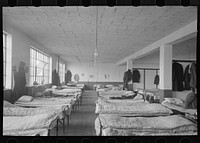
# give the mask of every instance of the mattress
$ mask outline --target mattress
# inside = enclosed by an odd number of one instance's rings
[[[120,95],[125,95],[127,91],[125,90],[119,90],[121,91],[115,90],[111,90],[107,91],[99,91],[99,94],[103,96],[104,95],[111,95],[115,96],[119,95],[122,96]]]
[[[180,116],[176,115],[169,116],[149,117],[122,117],[114,115],[102,114],[101,114],[96,118],[95,123],[95,127],[96,133],[97,135],[110,136],[116,136],[143,135],[196,135],[197,133],[197,125],[190,121]]]
[[[40,114],[28,116],[3,116],[3,132],[7,132],[11,130],[14,131],[21,131],[28,130],[41,129],[43,128],[48,129],[52,129],[57,124],[56,122],[58,118],[58,116],[56,114],[52,113],[53,114],[47,113],[45,114]]]
[[[170,109],[176,110],[180,112],[185,113],[192,115],[195,115],[197,111],[197,109],[186,109],[178,105],[170,103],[164,100],[161,104],[166,107]]]
[[[164,116],[169,115],[173,113],[171,110],[164,106],[160,104],[154,103],[151,104],[144,101],[140,102],[123,102],[123,99],[121,102],[115,103],[109,101],[99,100],[97,101],[96,102],[96,108],[95,113],[98,114],[117,114],[123,116]]]
[[[63,87],[62,85],[62,88],[67,89],[75,89],[76,91],[76,88],[79,92],[80,90],[79,89],[83,89],[85,87],[81,85],[79,86],[75,85],[77,86],[68,86],[64,85]]]
[[[66,106],[70,104],[72,104],[70,103],[74,100],[74,96],[72,96],[70,97],[59,98],[57,97],[48,98],[40,97],[35,98],[30,102],[21,102],[17,101],[16,100],[15,105],[20,106],[28,106],[32,107],[30,106],[37,107],[52,106]]]
[[[27,116],[41,114],[50,113],[54,113],[56,114],[61,118],[65,117],[63,115],[63,110],[58,108],[25,108],[21,107],[23,108],[8,107],[4,107],[3,110],[3,116]]]
[[[34,136],[38,135],[43,136],[48,136],[48,131],[49,133],[48,129],[35,129],[31,130],[23,130],[25,131],[18,130],[20,131],[15,130],[11,130],[3,131],[3,136]]]

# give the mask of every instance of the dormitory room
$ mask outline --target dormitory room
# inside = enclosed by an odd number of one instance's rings
[[[103,6],[92,6],[88,7],[76,6],[59,7],[55,6],[36,7],[30,6],[2,7],[3,83],[3,136],[158,136],[197,135],[197,85],[196,72],[197,50],[197,7],[193,6],[184,7],[180,6],[141,6],[137,7],[129,6],[117,6],[113,7]]]

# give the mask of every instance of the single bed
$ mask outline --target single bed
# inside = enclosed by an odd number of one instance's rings
[[[59,124],[60,122],[63,126],[63,132],[65,132],[65,117],[67,117],[67,125],[69,125],[69,122],[72,109],[74,104],[77,97],[73,96],[68,96],[66,97],[53,97],[49,98],[41,97],[37,97],[33,98],[33,100],[29,102],[24,102],[16,101],[14,105],[16,106],[30,108],[42,108],[57,109],[63,113],[60,117]]]
[[[121,100],[120,102],[118,101],[104,100],[100,98],[98,98],[98,99],[96,102],[96,108],[95,113],[98,114],[116,114],[126,116],[164,116],[169,115],[173,113],[171,110],[164,106],[160,104],[154,103],[151,104],[145,101],[140,100],[140,102],[139,102],[136,100],[125,100],[127,101]]]
[[[31,131],[36,133],[36,131],[36,130],[41,132],[40,128],[41,129],[46,129],[50,131],[52,129],[57,125],[58,120],[59,116],[53,112],[51,113],[49,112],[44,114],[40,114],[25,116],[3,116],[3,135],[10,135],[15,134],[15,136],[17,132],[19,134],[21,133],[19,132],[24,133],[28,130],[30,134],[30,129]],[[34,129],[35,131],[33,131]],[[38,132],[37,133],[38,135]]]
[[[99,114],[95,121],[95,125],[96,135],[99,136],[142,136],[146,135],[148,136],[152,136],[159,135],[157,136],[172,135],[197,135],[197,125],[194,123],[180,116],[176,115],[167,116],[151,117],[123,117],[110,114]]]
[[[58,126],[59,121],[61,124],[61,119],[63,122],[63,133],[65,129],[64,124],[64,117],[65,117],[63,113],[63,110],[58,107],[54,108],[56,107],[51,107],[35,108],[26,108],[18,106],[17,106],[6,101],[4,101],[3,112],[3,116],[22,116],[20,117],[25,116],[29,116],[41,114],[55,114],[60,118],[56,119],[58,120],[57,125]],[[58,127],[57,130],[56,134],[58,134]]]

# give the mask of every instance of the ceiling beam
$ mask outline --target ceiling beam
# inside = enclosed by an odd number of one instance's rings
[[[125,58],[115,64],[117,65],[121,65],[125,63],[129,60],[134,60],[140,58],[149,54],[157,50],[158,50],[159,47],[164,44],[172,44],[172,45],[177,43],[178,42],[182,42],[180,41],[185,40],[189,38],[195,37],[197,32],[197,20],[196,20],[191,23],[170,34],[161,39],[146,47]]]

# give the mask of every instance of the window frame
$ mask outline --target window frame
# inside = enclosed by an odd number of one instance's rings
[[[12,79],[12,35],[7,32],[3,30],[3,88],[4,90],[8,89],[12,89],[12,82],[13,84]]]
[[[44,52],[32,46],[30,48],[30,68],[29,83],[30,85],[34,85],[35,80],[39,85],[46,84],[50,84],[51,82],[51,71],[52,65],[51,67],[52,61],[52,57]],[[41,71],[39,75],[38,74],[39,70],[38,69],[42,70]],[[38,66],[38,64],[41,64],[41,66]],[[47,64],[47,69],[46,67]],[[34,71],[31,71],[32,70]]]

